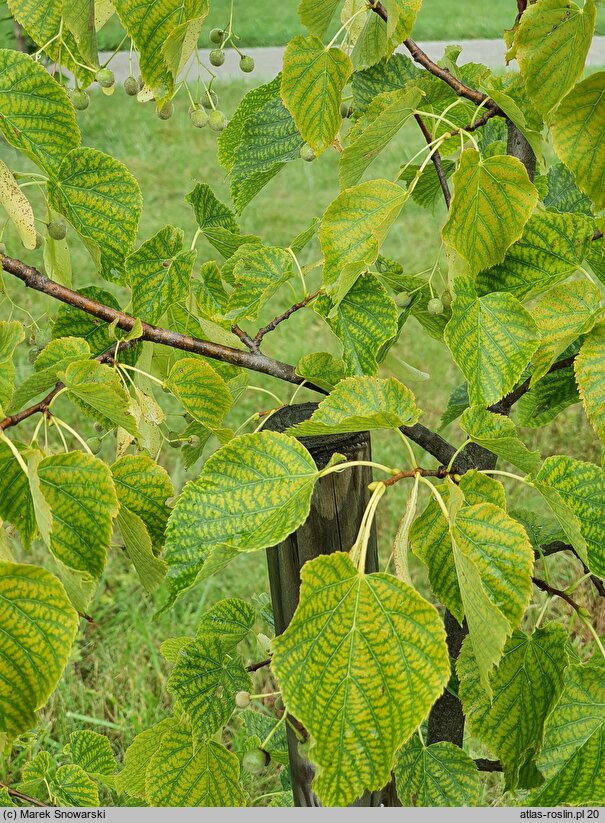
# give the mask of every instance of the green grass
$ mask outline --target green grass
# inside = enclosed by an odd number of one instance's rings
[[[95,622],[83,626],[68,668],[53,699],[41,715],[41,737],[31,746],[59,753],[73,730],[86,727],[107,734],[119,756],[137,733],[165,715],[171,702],[166,690],[167,667],[158,650],[166,637],[194,632],[199,616],[206,607],[224,596],[254,597],[269,591],[263,552],[245,554],[224,571],[187,594],[170,612],[153,621],[154,605],[145,595],[119,548],[113,549],[97,595],[89,610]],[[109,98],[94,93],[89,110],[78,115],[85,143],[109,152],[127,164],[140,182],[145,197],[139,237],[141,241],[169,222],[184,228],[188,239],[195,233],[194,219],[184,197],[199,179],[209,183],[224,200],[229,194],[223,171],[216,162],[215,139],[208,130],[194,130],[188,122],[185,99],[178,98],[174,119],[164,123],[154,116],[152,105],[142,106],[120,92]],[[285,168],[247,209],[240,223],[244,232],[259,233],[270,243],[286,244],[308,224],[312,215],[320,214],[337,192],[337,155],[329,151],[314,164],[294,163]],[[406,324],[395,354],[430,375],[430,380],[412,385],[428,426],[436,426],[451,390],[462,380],[445,347],[422,333],[414,320]],[[410,202],[388,237],[385,252],[399,260],[409,273],[431,267],[440,249],[439,230],[445,211],[440,204],[433,215]],[[338,343],[312,310],[299,313],[267,339],[267,353],[293,363],[310,348],[338,353]],[[599,462],[600,448],[577,405],[559,418],[549,430],[526,433],[529,445],[540,447],[545,454],[560,452]],[[385,497],[377,515],[381,554],[386,561],[397,523],[405,503],[405,490],[401,483]],[[372,173],[392,178],[398,166],[418,149],[418,135],[412,129],[405,130],[372,168]],[[57,309],[50,299],[29,292],[6,275],[4,279],[12,300],[46,322],[45,315]],[[99,282],[85,249],[71,234],[76,288]],[[405,460],[399,438],[381,433],[374,438],[374,459],[396,465]],[[178,487],[200,470],[185,473],[178,450],[166,449],[161,458]],[[270,399],[250,392],[229,421],[235,427],[253,411],[267,408]],[[222,107],[231,115],[245,88],[240,84],[218,89]],[[0,761],[0,780],[15,778],[29,746],[23,746],[12,761]],[[253,374],[253,384],[271,389],[286,403],[293,388]],[[15,171],[28,165],[11,149],[3,147],[0,155]],[[65,403],[57,409],[86,434],[92,430]],[[534,505],[526,490],[510,486],[511,499],[517,505]],[[47,554],[38,546],[31,555],[20,554],[22,560],[50,565]],[[424,571],[415,564],[413,573],[421,591],[430,596]],[[287,290],[270,306],[273,315],[292,302]],[[571,564],[562,560],[556,571],[563,583],[571,579]],[[21,257],[23,250],[10,232],[7,237],[8,252]],[[270,791],[277,778],[272,772],[263,784],[255,784],[254,792]],[[19,362],[19,379],[31,371],[23,346]],[[274,691],[264,672],[256,675],[258,688]],[[199,261],[214,256],[210,248],[199,243]],[[455,424],[447,436],[458,445],[463,439]],[[10,305],[0,302],[0,319],[8,319]],[[317,244],[308,249],[307,260],[318,259]],[[41,254],[28,252],[26,259],[40,265]],[[261,659],[263,651],[249,647],[250,659]],[[102,455],[111,461],[110,437]],[[313,395],[302,392],[299,399],[311,399]],[[600,629],[605,629],[605,615],[602,611]],[[27,317],[16,310],[15,316],[25,321]]]

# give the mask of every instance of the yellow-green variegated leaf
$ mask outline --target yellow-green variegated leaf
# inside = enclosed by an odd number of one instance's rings
[[[247,635],[254,625],[255,621],[255,611],[250,604],[237,598],[227,598],[218,602],[203,614],[196,630],[196,638],[202,642],[210,638],[220,639],[225,644],[234,647]]]
[[[141,518],[148,530],[154,544],[158,545],[162,543],[170,511],[165,502],[174,495],[172,483],[166,470],[149,457],[142,454],[133,455],[129,454],[120,458],[111,468],[117,496],[120,505],[127,508]]]
[[[50,781],[50,791],[57,801],[58,805],[70,807],[95,807],[99,805],[99,794],[97,786],[80,766],[73,764],[66,764],[58,768]]]
[[[111,745],[107,737],[89,730],[79,730],[71,733],[66,749],[74,763],[83,769],[87,774],[107,776],[113,775],[116,770],[116,761],[112,751]]]
[[[308,515],[317,469],[308,451],[296,439],[274,432],[260,432],[235,438],[208,459],[198,480],[185,486],[169,520],[164,558],[169,566],[168,578],[173,591],[177,593],[192,585],[205,562],[213,552],[229,553],[261,549],[277,544],[304,522]]]
[[[462,749],[450,742],[440,742],[425,746],[418,735],[414,735],[398,754],[394,770],[399,800],[404,807],[441,807],[478,806],[481,786],[479,775],[475,762]]]
[[[324,285],[340,299],[349,291],[365,267],[377,259],[379,250],[392,224],[398,215],[406,199],[406,193],[401,187],[387,180],[371,180],[342,191],[330,205],[325,212],[319,232],[319,236],[325,260],[323,275]]]
[[[11,739],[36,725],[35,712],[44,705],[57,685],[69,656],[78,626],[78,617],[71,605],[60,582],[47,571],[37,566],[0,562],[0,655],[3,661],[0,682],[0,733]]]
[[[134,245],[142,203],[141,193],[137,181],[123,164],[108,155],[93,148],[84,147],[72,150],[63,160],[55,177],[49,185],[49,202],[52,208],[66,217],[83,239],[104,279],[115,281],[121,277],[125,259]]]
[[[536,486],[543,495],[569,539],[594,574],[605,577],[605,471],[594,464],[580,461],[565,455],[553,455],[545,460],[536,477]],[[549,489],[557,492],[557,499],[553,502],[545,494]],[[561,511],[561,505],[572,513],[571,524],[566,517],[565,510]],[[578,536],[578,528],[582,537]]]
[[[456,298],[452,306],[452,316],[445,329],[444,338],[453,358],[467,379],[471,405],[489,405],[499,400],[513,388],[539,345],[539,333],[532,316],[515,297],[507,293],[493,293],[478,298],[472,279],[465,277],[456,280]]]
[[[17,808],[17,804],[14,803],[7,787],[0,787],[0,808]]]
[[[240,766],[237,756],[212,739],[200,742],[194,747],[191,731],[177,726],[166,731],[149,763],[146,774],[146,797],[150,805],[156,807],[240,807],[246,805],[246,800],[239,783]]]
[[[388,574],[360,574],[346,554],[340,553],[316,558],[303,566],[300,602],[289,628],[273,642],[272,665],[288,710],[305,726],[313,741],[308,755],[318,768],[313,787],[324,805],[343,806],[350,804],[366,790],[376,789],[388,782],[396,752],[422,722],[447,682],[450,668],[442,624],[435,609],[412,588]]]
[[[209,0],[190,0],[189,3],[181,4],[177,7],[183,21],[174,27],[161,48],[164,60],[173,79],[176,80],[185,68],[188,61],[197,46],[202,26],[209,10]]]
[[[587,336],[574,363],[576,380],[587,416],[602,443],[605,443],[605,325],[601,323],[592,330]]]
[[[123,540],[126,553],[132,562],[143,586],[148,593],[153,592],[162,582],[166,574],[167,568],[166,563],[154,554],[152,541],[149,532],[145,523],[139,515],[124,506],[120,505],[116,522]]]
[[[116,370],[95,360],[78,360],[70,363],[59,376],[67,388],[69,396],[80,409],[98,421],[103,426],[109,430],[118,426],[133,435],[137,434],[136,420],[131,414],[129,405],[130,401]]]
[[[166,382],[166,386],[180,401],[187,412],[196,420],[214,432],[219,429],[225,415],[234,401],[227,385],[214,368],[204,361],[198,358],[182,358],[175,363]]]
[[[422,0],[385,0],[384,5],[387,11],[388,16],[387,25],[387,35],[389,39],[393,40],[393,45],[397,45],[403,42],[411,34],[417,15],[421,8],[422,4]]]
[[[582,7],[571,0],[538,0],[533,4],[529,4],[520,20],[510,55],[516,58],[526,85],[527,93],[538,110],[544,115],[548,114],[581,76],[594,31],[596,12],[594,0],[584,0]]]
[[[100,576],[104,568],[112,533],[112,520],[118,513],[118,503],[110,471],[102,461],[91,455],[77,451],[64,454],[53,455],[42,460],[37,467],[41,491],[52,514],[50,548],[54,555],[69,568],[89,573],[94,577]]]
[[[304,355],[300,359],[296,367],[296,373],[310,382],[330,392],[345,376],[345,367],[343,359],[336,359],[332,354],[325,352],[319,352],[311,354]]]
[[[529,179],[525,166],[516,158],[507,155],[483,157],[474,149],[468,149],[461,154],[459,166],[453,177],[454,191],[449,217],[443,229],[444,242],[457,251],[468,263],[471,275],[502,261],[509,247],[521,237],[524,228],[538,200],[538,191]]]
[[[169,717],[137,735],[127,749],[124,758],[124,767],[116,776],[115,781],[116,789],[132,798],[146,799],[146,790],[145,783],[147,769],[153,756],[158,749],[165,734],[176,727],[176,723],[173,717]]]
[[[251,692],[252,682],[250,676],[237,656],[233,656],[232,647],[218,638],[203,636],[201,640],[191,640],[180,650],[174,667],[167,684],[168,690],[178,701],[188,715],[191,722],[194,736],[199,739],[209,738],[225,725],[235,710],[235,694],[240,691]]]
[[[125,266],[126,274],[132,288],[132,314],[137,317],[150,323],[157,323],[172,304],[185,301],[189,293],[191,276],[196,255],[195,251],[183,250],[184,231],[167,225],[127,258]]]
[[[340,156],[339,179],[341,190],[356,185],[366,169],[404,125],[417,107],[423,93],[418,88],[411,88],[385,92],[380,96],[382,105],[375,116],[368,120],[369,112],[360,129],[355,131],[354,139]]]
[[[298,7],[298,14],[302,23],[309,31],[312,34],[319,38],[324,36],[339,5],[342,0],[300,0]]]
[[[601,299],[600,290],[592,283],[584,279],[557,285],[549,290],[534,306],[532,314],[542,337],[540,346],[533,359],[532,386],[546,374],[551,366],[568,347],[581,335],[590,332],[595,322]],[[596,331],[589,337],[593,340],[603,336],[602,327],[600,333]],[[579,363],[576,359],[576,376]]]
[[[580,189],[589,196],[598,210],[605,208],[605,72],[598,72],[579,82],[562,101],[553,116],[552,130],[554,147],[558,156],[573,174]]]
[[[561,692],[564,672],[568,664],[566,651],[567,635],[562,627],[553,623],[538,629],[530,635],[516,630],[506,644],[502,659],[490,676],[492,695],[491,703],[483,688],[470,639],[466,638],[457,662],[457,670],[460,681],[459,693],[471,734],[483,743],[502,762],[508,786],[514,788],[517,783],[519,771],[527,759],[541,748],[545,721]]]
[[[80,133],[76,122],[74,109],[63,87],[52,78],[43,65],[25,54],[12,50],[0,49],[0,130],[7,141],[32,159],[50,174],[55,174],[63,158],[80,144]]]
[[[63,4],[61,10],[64,24],[72,34],[77,44],[80,54],[84,58],[84,62],[91,67],[98,68],[97,31],[95,17],[95,0],[72,0]]]
[[[291,255],[283,249],[276,247],[260,247],[243,254],[241,259],[236,263],[233,272],[235,286],[227,305],[226,318],[232,322],[245,318],[255,320],[265,303],[270,299],[280,286],[293,276],[293,263]]]
[[[29,548],[37,530],[35,511],[31,494],[28,477],[17,460],[13,451],[6,442],[0,440],[0,518],[12,524],[19,532],[21,540],[25,548]],[[14,445],[26,464],[29,460],[32,450],[18,443]]]
[[[403,425],[412,425],[417,422],[420,413],[415,404],[414,396],[410,390],[394,378],[351,377],[340,381],[337,387],[319,405],[309,420],[303,422],[289,429],[287,433],[299,437],[355,432],[380,429],[396,429]]]
[[[17,183],[12,173],[5,163],[0,160],[0,202],[17,230],[20,240],[25,248],[32,250],[36,247],[36,230],[33,210],[27,198]]]
[[[566,672],[563,691],[557,704],[547,720],[544,735],[544,745],[537,760],[537,766],[546,779],[543,784],[528,800],[529,804],[539,806],[569,805],[574,806],[592,805],[596,806],[605,804],[605,758],[603,752],[605,745],[605,702],[603,685],[605,676],[605,670],[602,659],[594,659],[587,664],[570,666]]]
[[[0,321],[0,415],[6,411],[13,395],[16,372],[13,360],[14,350],[23,341],[25,336],[22,324],[16,321]]]
[[[323,317],[331,329],[342,343],[343,351],[342,357],[348,374],[360,374],[375,375],[378,369],[378,357],[382,346],[392,340],[399,331],[397,306],[386,290],[373,274],[367,273],[361,275],[339,303],[335,306],[331,299],[325,295],[320,295],[315,302],[315,311]]]
[[[472,441],[503,458],[527,473],[531,473],[537,469],[540,462],[540,454],[536,451],[530,451],[519,438],[516,427],[509,417],[499,414],[495,414],[482,407],[473,406],[468,408],[462,413],[459,424],[462,429]]]
[[[304,139],[318,154],[330,146],[337,134],[341,124],[340,105],[344,88],[352,71],[351,60],[345,52],[338,48],[326,48],[316,36],[297,36],[289,42],[284,53],[281,89],[281,96],[286,107],[290,112],[299,131]]]

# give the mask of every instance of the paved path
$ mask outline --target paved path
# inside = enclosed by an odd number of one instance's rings
[[[453,42],[463,47],[459,63],[478,62],[493,68],[504,67],[505,46],[502,40],[461,40]],[[253,56],[256,64],[256,69],[252,77],[265,79],[274,77],[281,69],[284,47],[249,48],[246,52]],[[227,49],[225,64],[215,71],[220,78],[231,79],[248,77],[239,70],[239,57],[233,49]],[[605,66],[605,36],[598,36],[593,39],[587,62],[591,66]],[[122,82],[128,74],[128,52],[121,52],[115,56],[110,65],[116,76],[117,82]],[[445,41],[420,42],[421,47],[435,60],[443,54],[444,48],[452,43]],[[208,50],[199,50],[200,57],[208,64]],[[106,53],[100,57],[102,63],[110,56]]]

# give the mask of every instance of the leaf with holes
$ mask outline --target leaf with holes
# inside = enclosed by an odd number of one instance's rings
[[[459,166],[453,177],[454,191],[449,217],[443,229],[443,241],[455,250],[468,262],[471,274],[475,274],[488,266],[501,262],[510,246],[521,237],[523,230],[538,200],[538,191],[528,178],[526,169],[516,157],[495,155],[483,158],[475,149],[466,149],[461,156]]]
[[[416,734],[398,753],[394,771],[399,799],[404,807],[439,807],[472,806],[478,805],[481,785],[476,764],[460,747],[448,742],[437,742],[426,747]]]
[[[378,789],[388,781],[396,752],[426,716],[449,678],[449,663],[443,627],[435,609],[413,589],[389,574],[360,575],[347,554],[338,553],[309,560],[303,568],[300,602],[288,629],[273,641],[272,666],[288,709],[305,727],[313,740],[308,757],[318,768],[313,787],[324,805],[341,806],[350,804],[366,790]]]
[[[78,617],[68,600],[63,587],[53,575],[38,566],[0,562],[0,651],[3,661],[3,675],[0,681],[0,732],[11,740],[37,724],[35,712],[45,704],[56,686],[67,662],[78,628]]]

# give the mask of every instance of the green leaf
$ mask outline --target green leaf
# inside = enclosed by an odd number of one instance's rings
[[[325,351],[301,356],[296,367],[296,373],[310,382],[330,392],[345,375],[345,365],[343,360],[338,360]]]
[[[280,170],[286,162],[300,159],[300,150],[304,142],[289,111],[285,108],[278,95],[266,102],[264,106],[246,119],[241,130],[241,141],[235,150],[230,185],[231,197],[237,212],[240,213]]]
[[[61,11],[65,25],[73,35],[80,53],[88,65],[95,68],[99,66],[96,31],[97,23],[95,12],[95,0],[71,0],[71,2],[63,4]]]
[[[532,386],[546,374],[551,366],[578,337],[591,331],[596,319],[596,314],[600,306],[601,298],[600,290],[592,283],[586,280],[579,280],[558,285],[548,291],[534,307],[532,313],[542,337],[542,342],[533,359],[533,371],[531,381]],[[589,338],[593,341],[603,334],[595,330]],[[578,359],[576,359],[576,375],[578,367]]]
[[[198,358],[182,358],[175,363],[166,381],[166,385],[182,404],[186,411],[196,420],[214,432],[219,429],[225,415],[232,404],[232,397],[227,385],[215,370],[206,362]]]
[[[122,276],[125,259],[134,245],[142,203],[141,193],[137,181],[123,164],[106,154],[95,149],[84,147],[72,150],[63,160],[55,177],[48,186],[49,203],[52,208],[66,217],[83,239],[101,274],[106,280],[115,281]]]
[[[365,791],[379,788],[388,782],[396,751],[408,739],[427,714],[448,680],[450,668],[442,624],[435,609],[413,589],[389,574],[359,574],[347,554],[337,553],[312,559],[302,568],[300,602],[288,629],[273,641],[272,666],[288,709],[307,729],[313,741],[308,756],[319,767],[313,786],[324,805],[344,806],[350,804]]]
[[[493,413],[483,408],[475,406],[466,409],[462,414],[460,420],[460,427],[468,436],[471,440],[491,452],[498,455],[527,473],[537,470],[541,460],[539,452],[535,451],[530,451],[518,437],[516,426],[507,416]]]
[[[25,338],[24,330],[22,324],[16,321],[0,321],[0,414],[3,414],[4,410],[8,409],[13,394],[16,371],[13,360],[14,352],[16,348]]]
[[[587,565],[594,574],[605,577],[605,471],[592,463],[583,462],[564,455],[553,455],[545,460],[536,477],[536,487],[544,494],[543,486],[549,487],[557,492],[564,506],[572,512],[575,517],[587,546]],[[578,551],[582,554],[583,547],[573,540],[573,535],[553,508],[555,515]]]
[[[90,775],[97,775],[108,776],[113,775],[116,770],[116,762],[109,740],[104,736],[88,730],[82,730],[71,733],[67,750],[74,763]]]
[[[540,293],[577,270],[586,255],[593,232],[593,222],[583,214],[558,214],[550,212],[538,212],[531,217],[526,226],[522,238],[510,248],[502,264],[480,272],[477,278],[477,288],[479,295],[495,291],[509,291],[520,299]]]
[[[32,59],[29,55],[12,50],[0,49],[0,129],[7,142],[24,153],[50,174],[54,175],[65,156],[80,144],[80,133],[76,122],[74,109],[63,87],[53,79],[42,64]]]
[[[129,409],[130,399],[120,380],[116,370],[95,360],[72,361],[59,376],[65,385],[72,400],[82,411],[95,419],[106,429],[112,429],[119,426],[136,437],[137,431],[136,422]]]
[[[387,36],[397,45],[405,40],[411,33],[417,15],[420,10],[422,4],[422,0],[385,0],[385,5],[388,14],[387,29]]]
[[[7,787],[0,787],[0,807],[5,808],[13,807],[15,808],[17,807],[15,803],[13,803]]]
[[[376,14],[367,14],[362,30],[357,39],[351,54],[351,60],[355,73],[372,67],[388,56],[390,51],[387,36],[387,27],[384,21]]]
[[[77,632],[78,618],[58,580],[47,571],[36,566],[0,562],[0,623],[3,674],[0,680],[0,732],[8,736],[9,740],[35,726],[36,720],[35,712],[45,704],[55,688],[66,664]]]
[[[209,11],[209,0],[198,0],[198,2],[191,2],[187,4],[177,6],[182,22],[173,29],[162,46],[162,54],[173,80],[177,80],[185,68],[190,57],[197,47],[203,23]]]
[[[112,531],[112,518],[117,515],[118,505],[110,470],[102,461],[90,455],[77,451],[64,454],[53,455],[42,460],[37,468],[42,493],[52,513],[52,526],[50,549],[59,560],[72,569],[87,572],[96,577],[100,576],[106,564],[106,554],[110,544]]]
[[[286,732],[283,724],[276,728],[279,722],[274,716],[265,714],[259,711],[249,709],[239,713],[244,722],[247,732],[250,737],[254,736],[258,737],[260,741],[265,741],[271,732],[274,732],[266,745],[266,750],[270,755],[272,760],[285,766],[289,764],[287,739]]]
[[[590,197],[597,210],[605,209],[605,153],[604,149],[605,133],[605,72],[597,72],[577,84],[563,100],[555,112],[552,125],[553,145],[558,156],[573,174],[580,189]]]
[[[0,202],[16,229],[23,246],[29,250],[35,249],[37,242],[35,220],[32,207],[24,193],[17,183],[15,178],[4,162],[0,161]]]
[[[300,0],[298,7],[298,14],[302,23],[309,31],[312,34],[319,38],[323,37],[328,29],[335,12],[340,3],[340,0]]]
[[[238,807],[246,805],[246,800],[239,783],[239,759],[218,742],[206,741],[194,748],[191,732],[176,726],[166,731],[157,750],[150,760],[146,776],[146,797],[150,805],[156,807]]]
[[[224,131],[220,134],[217,142],[218,148],[218,160],[228,173],[232,171],[235,161],[235,154],[242,141],[244,126],[249,118],[254,118],[268,102],[279,98],[281,85],[281,73],[269,82],[247,92],[242,99]]]
[[[574,378],[573,366],[555,371],[546,375],[528,392],[522,396],[515,406],[513,412],[514,419],[518,426],[536,428],[548,424],[567,408],[580,400]]]
[[[303,523],[308,515],[313,488],[317,473],[314,461],[304,447],[293,438],[274,432],[261,432],[236,438],[208,458],[198,481],[186,485],[169,520],[164,558],[169,566],[169,581],[174,591],[179,592],[193,584],[199,572],[213,550],[232,552],[261,549],[278,543]],[[262,508],[256,504],[259,500],[263,501]]]
[[[402,54],[396,53],[389,58],[361,71],[356,71],[353,75],[351,83],[353,95],[353,104],[356,111],[363,112],[378,95],[387,91],[399,90],[405,88],[410,82],[420,78],[422,70],[418,69],[408,57]]]
[[[51,792],[61,806],[76,807],[97,807],[99,803],[99,796],[97,786],[80,766],[72,764],[68,764],[59,767],[52,778],[50,785]]]
[[[563,685],[563,676],[568,663],[566,651],[567,637],[564,628],[553,623],[535,630],[531,636],[516,630],[506,644],[502,659],[491,675],[490,682],[493,696],[490,702],[480,682],[479,672],[470,641],[465,639],[456,665],[460,682],[459,693],[471,734],[485,745],[503,764],[508,788],[514,788],[517,784],[520,769],[527,758],[541,749],[545,721],[561,692]]]
[[[237,598],[227,598],[218,602],[204,613],[201,618],[196,631],[196,638],[203,642],[209,638],[221,639],[224,644],[234,648],[251,630],[255,621],[255,612],[250,604]]]
[[[148,593],[153,592],[162,582],[166,574],[167,568],[166,563],[154,555],[152,541],[146,526],[141,517],[121,504],[118,512],[117,525],[124,542],[126,553],[134,565],[143,586]]]
[[[422,96],[420,89],[413,87],[408,89],[385,92],[374,102],[380,101],[381,105],[375,116],[368,120],[361,121],[363,125],[355,130],[354,139],[341,155],[339,169],[339,180],[341,189],[346,189],[358,183],[367,168],[399,131],[414,112]]]
[[[430,164],[422,172],[412,192],[412,199],[424,208],[430,208],[434,206],[436,201],[442,197],[442,192],[441,183],[434,164]],[[405,167],[399,177],[400,180],[404,180],[409,185],[417,176],[420,171],[421,166],[413,164]],[[449,160],[442,160],[442,169],[446,180],[450,178],[455,169],[454,163]]]
[[[126,751],[124,759],[124,767],[116,777],[115,781],[117,790],[132,798],[146,799],[146,791],[145,784],[147,768],[153,756],[158,749],[165,734],[175,727],[175,719],[170,716],[136,736]]]
[[[125,264],[126,274],[132,289],[132,314],[150,323],[157,323],[171,304],[185,301],[189,293],[191,275],[196,255],[194,251],[183,251],[184,231],[167,225],[139,247],[140,248],[128,257]]]
[[[545,778],[545,783],[528,800],[529,804],[539,806],[569,805],[574,806],[605,804],[605,761],[602,754],[605,743],[605,702],[603,698],[603,680],[605,673],[602,663],[592,661],[588,664],[570,666],[566,672],[563,693],[546,723],[544,745],[536,763]]]
[[[345,52],[338,48],[326,48],[316,36],[298,36],[289,41],[284,54],[281,88],[282,100],[292,116],[301,136],[318,154],[330,146],[337,134],[342,121],[339,109],[344,88],[352,71],[351,60]]]
[[[10,413],[17,411],[39,394],[49,391],[59,380],[59,376],[73,361],[82,360],[90,355],[90,348],[87,342],[81,338],[69,337],[64,337],[52,341],[43,349],[35,362],[35,372],[18,385],[13,395],[8,409]]]
[[[12,451],[6,442],[0,441],[0,518],[9,522],[19,531],[22,542],[25,548],[29,548],[32,540],[37,531],[35,512],[28,479]],[[32,450],[21,444],[14,444],[26,463]]]
[[[159,545],[163,542],[164,534],[170,511],[165,502],[175,494],[172,483],[166,470],[149,457],[140,454],[136,455],[125,455],[115,462],[111,468],[117,496],[119,503],[141,518],[149,532],[154,544]]]
[[[383,429],[396,429],[403,425],[412,425],[417,422],[421,412],[416,408],[414,395],[408,388],[393,378],[384,379],[369,377],[351,377],[340,381],[337,387],[322,401],[309,419],[288,429],[287,433],[297,437],[308,436],[315,436]]]
[[[508,56],[516,58],[526,83],[527,92],[540,113],[547,115],[582,75],[595,26],[596,9],[593,0],[585,0],[582,8],[570,0],[540,0],[529,5],[521,17],[515,35],[513,46]]]
[[[280,286],[293,276],[293,261],[291,255],[283,249],[275,247],[250,248],[235,265],[233,272],[235,287],[228,302],[226,318],[231,321],[246,319],[255,320],[265,303],[273,296]]]
[[[449,742],[439,742],[426,747],[416,734],[398,753],[394,771],[399,799],[404,807],[436,807],[477,806],[479,802],[481,784],[478,771],[474,761],[459,747]]]
[[[445,243],[456,250],[468,263],[471,274],[503,261],[508,248],[522,236],[523,229],[538,201],[538,191],[529,179],[525,167],[517,158],[505,155],[483,158],[475,149],[467,149],[461,154],[459,166],[453,177],[454,191],[449,217],[443,229],[442,235]]]
[[[348,374],[376,374],[378,367],[377,357],[383,344],[391,340],[399,332],[397,307],[384,288],[373,274],[368,273],[362,275],[338,305],[334,314],[333,304],[327,296],[321,294],[315,302],[315,309],[324,319],[343,345],[343,357]]]
[[[211,188],[206,184],[198,183],[190,193],[184,199],[192,206],[198,226],[210,243],[226,257],[230,257],[242,243],[245,243],[253,239],[239,236],[239,228],[233,212],[222,202],[218,200]],[[226,238],[231,242],[236,241],[234,249],[225,249]],[[258,238],[256,244],[260,244]]]
[[[72,306],[62,305],[59,309],[52,330],[53,340],[68,337],[82,338],[88,343],[91,356],[96,356],[106,351],[111,345],[115,345],[115,337],[110,335],[110,324],[102,322],[83,311]],[[115,296],[106,290],[91,286],[76,291],[81,295],[102,303],[113,309],[122,310]],[[125,357],[129,352],[124,352]]]
[[[252,681],[239,658],[231,656],[231,647],[223,643],[220,639],[204,636],[203,641],[192,640],[180,650],[176,663],[168,681],[168,689],[179,701],[191,720],[194,736],[199,739],[208,738],[225,725],[235,710],[235,694],[239,691],[251,691]]]
[[[579,354],[575,360],[575,372],[579,393],[582,399],[587,416],[602,443],[605,443],[605,396],[604,392],[605,364],[605,325],[601,323],[589,333],[583,343]]]
[[[557,163],[549,167],[547,174],[548,192],[543,199],[545,206],[550,210],[558,212],[579,213],[592,216],[592,208],[590,199],[579,190],[571,173],[562,163]]]
[[[325,260],[323,274],[323,284],[340,299],[349,291],[365,267],[377,259],[379,249],[406,199],[406,194],[400,186],[386,180],[371,180],[341,192],[326,210],[319,232],[319,236]]]
[[[471,405],[489,405],[499,400],[513,388],[538,347],[539,337],[536,325],[530,314],[514,296],[500,292],[478,297],[471,278],[465,277],[456,279],[456,297],[452,306],[452,316],[445,330],[445,340],[454,360],[468,380],[468,390]]]

